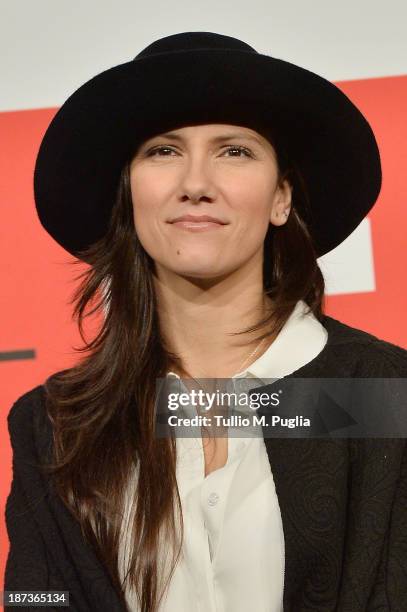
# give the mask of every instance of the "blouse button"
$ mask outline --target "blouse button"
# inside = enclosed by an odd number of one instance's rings
[[[219,495],[215,492],[213,492],[209,495],[208,499],[208,503],[210,506],[214,506],[218,503],[219,499]]]

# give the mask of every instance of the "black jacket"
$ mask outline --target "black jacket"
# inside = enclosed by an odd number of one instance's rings
[[[281,510],[285,540],[285,563],[284,612],[407,612],[407,460],[406,439],[287,439],[267,438],[265,441]],[[46,452],[51,440],[51,425],[44,412],[44,390],[42,385],[31,390],[18,399],[9,412],[8,423],[13,452],[13,480],[6,507],[6,521],[10,544],[5,575],[5,590],[62,590],[70,592],[70,610],[85,612],[91,611],[124,612],[125,608],[116,594],[106,571],[82,536],[79,525],[60,500],[53,495],[35,463]],[[407,351],[325,315],[322,322],[328,332],[328,342],[317,357],[291,375],[295,377],[389,377],[407,378]]]

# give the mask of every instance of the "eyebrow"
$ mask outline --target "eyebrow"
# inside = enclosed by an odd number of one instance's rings
[[[235,132],[231,133],[228,133],[217,136],[210,139],[210,142],[216,143],[236,138],[242,139],[249,140],[262,144],[259,138],[253,135],[249,135],[241,132]],[[156,136],[151,139],[152,140],[156,138],[165,138],[173,140],[182,141],[185,139],[181,136],[175,133],[167,132],[169,133],[160,134]]]

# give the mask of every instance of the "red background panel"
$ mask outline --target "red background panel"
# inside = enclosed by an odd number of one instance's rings
[[[72,347],[81,345],[80,337],[71,319],[71,309],[68,304],[75,287],[73,278],[86,268],[84,264],[67,265],[75,260],[49,237],[42,227],[36,214],[33,197],[33,172],[36,154],[42,137],[57,109],[0,113],[0,125],[1,141],[0,160],[2,220],[0,231],[1,290],[0,305],[0,352],[35,349],[35,359],[0,361],[1,386],[0,447],[0,460],[2,468],[2,477],[0,481],[0,503],[2,518],[11,480],[11,453],[6,418],[12,404],[20,395],[43,381],[49,374],[72,364],[76,359]],[[3,577],[8,544],[3,518],[0,522],[0,572]]]
[[[1,148],[0,159],[2,217],[0,243],[1,278],[2,288],[0,302],[0,351],[35,349],[35,358],[0,362],[1,379],[0,458],[3,467],[0,488],[0,503],[2,515],[11,480],[11,453],[6,423],[6,418],[12,404],[20,395],[43,381],[51,373],[72,365],[76,358],[73,346],[81,346],[80,337],[72,321],[69,303],[76,285],[74,278],[85,268],[84,264],[68,265],[73,259],[46,234],[37,217],[34,205],[32,180],[35,158],[41,138],[57,109],[0,113]],[[372,229],[376,291],[367,293],[328,296],[326,300],[327,313],[347,323],[407,348],[407,327],[405,323],[407,308],[407,290],[405,281],[406,251],[407,189],[405,179],[407,160],[406,141],[407,76],[340,82],[339,87],[356,103],[369,120],[378,139],[383,165],[383,189],[377,204],[369,216]],[[8,545],[4,521],[0,522],[0,572],[3,576]]]
[[[407,304],[406,270],[407,262],[407,190],[406,178],[407,158],[407,76],[401,76],[357,81],[342,82],[337,84],[363,112],[371,124],[378,141],[382,161],[383,181],[381,193],[375,206],[368,216],[371,222],[376,286],[376,292],[355,294],[328,296],[326,302],[327,313],[353,326],[358,327],[389,341],[407,348],[407,326],[406,322]]]

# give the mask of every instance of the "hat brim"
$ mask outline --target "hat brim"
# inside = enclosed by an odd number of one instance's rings
[[[247,51],[196,50],[140,58],[111,68],[90,79],[70,96],[53,118],[40,145],[34,173],[34,193],[38,215],[43,226],[62,247],[75,254],[103,236],[107,229],[122,167],[145,137],[179,126],[206,123],[232,123],[260,130],[268,127],[276,134],[303,175],[310,196],[310,209],[300,211],[311,232],[318,257],[337,247],[356,228],[375,203],[381,188],[381,168],[379,150],[371,127],[361,112],[338,87],[312,72],[283,60]]]

